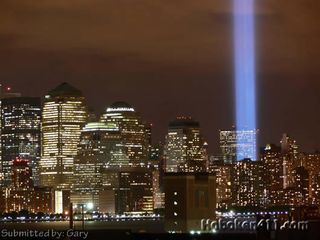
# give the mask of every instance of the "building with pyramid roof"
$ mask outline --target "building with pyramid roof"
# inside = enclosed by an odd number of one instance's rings
[[[74,163],[74,158],[77,154],[77,149],[80,139],[81,130],[85,124],[88,116],[84,98],[82,94],[79,90],[67,83],[63,83],[47,93],[44,99],[42,118],[42,150],[40,164],[40,174],[41,184],[44,186],[51,186],[57,189],[69,189],[72,183]]]

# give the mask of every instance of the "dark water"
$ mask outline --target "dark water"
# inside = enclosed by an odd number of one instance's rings
[[[164,232],[164,225],[163,220],[127,220],[123,221],[119,220],[120,221],[85,221],[85,230],[129,230],[133,232],[139,232],[160,233]],[[60,222],[0,222],[1,229],[9,229],[24,230],[28,229],[37,230],[45,230],[52,229],[62,231],[69,229],[69,221],[62,221]],[[82,230],[82,221],[74,221],[74,229]]]

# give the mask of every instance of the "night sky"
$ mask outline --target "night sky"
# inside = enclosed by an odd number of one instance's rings
[[[154,124],[155,140],[163,140],[168,122],[178,115],[190,115],[199,121],[211,147],[211,152],[218,152],[218,129],[230,128],[234,123],[232,23],[231,0],[225,0],[0,0],[0,82],[27,96],[43,96],[46,92],[62,82],[67,81],[82,90],[92,108],[99,114],[112,102],[122,100],[129,102],[141,113],[144,119]],[[320,148],[320,0],[256,0],[257,49],[258,125],[260,129],[260,145],[270,142],[279,143],[282,133],[286,132],[295,138],[304,151],[313,151]]]

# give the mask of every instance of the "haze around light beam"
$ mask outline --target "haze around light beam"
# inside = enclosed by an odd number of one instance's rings
[[[256,145],[256,82],[255,49],[255,35],[254,4],[254,0],[234,0],[233,4],[234,18],[234,58],[235,76],[236,124],[237,132],[242,131],[249,131],[255,134],[252,139],[251,148],[247,153],[247,157],[253,160],[257,160]],[[242,160],[244,156],[243,152],[243,144],[248,144],[248,142],[238,137],[237,140],[237,160]]]

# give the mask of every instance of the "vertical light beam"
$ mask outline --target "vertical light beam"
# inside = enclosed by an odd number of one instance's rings
[[[251,157],[253,161],[257,159],[256,150],[256,121],[255,76],[255,35],[254,12],[254,0],[233,0],[234,14],[234,32],[235,72],[236,111],[236,120],[237,132],[242,131],[252,131],[253,136],[252,143],[254,147],[249,150],[250,154],[244,157]],[[237,160],[241,160],[244,156],[243,151],[243,144],[248,144],[248,142],[244,143],[243,139],[237,138]]]

